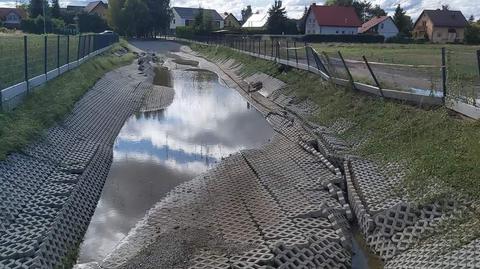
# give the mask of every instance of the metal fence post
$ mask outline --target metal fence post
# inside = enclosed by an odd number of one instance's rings
[[[267,40],[264,40],[264,55],[266,58],[267,52]]]
[[[261,39],[259,39],[258,42],[258,53],[260,57],[261,54]]]
[[[28,58],[27,41],[27,37],[25,34],[24,39],[24,77],[26,82],[27,90],[27,94],[29,91],[28,72]]]
[[[304,42],[305,51],[306,55],[307,65],[307,70],[309,70],[310,64],[309,58],[308,55],[308,49],[307,44],[308,43]]]
[[[78,41],[77,52],[77,63],[80,57],[80,53],[81,41],[81,36],[79,33],[78,37]]]
[[[477,57],[477,61],[479,74],[480,77],[480,50],[477,50],[476,53]]]
[[[338,54],[346,70],[353,89],[357,89],[356,88],[353,77],[350,72],[350,70],[349,70],[347,65],[340,51],[338,51]]]
[[[372,76],[373,79],[376,84],[376,85],[379,89],[381,96],[384,97],[383,91],[380,84],[375,75],[366,57],[363,55],[362,57],[364,60],[367,67],[369,71]]]
[[[69,62],[69,58],[70,54],[69,56],[70,44],[69,44],[70,42],[69,35],[67,35],[67,46],[66,44],[67,48],[67,56],[66,54],[67,61],[67,65],[68,65],[70,61]]]
[[[273,59],[274,53],[274,41],[272,38],[271,43],[271,56]]]
[[[48,38],[46,34],[44,37],[44,72],[46,77],[48,72],[47,65],[47,60],[48,62],[47,53],[47,38]]]
[[[443,95],[442,100],[443,98],[443,102],[445,105],[445,100],[447,92],[447,85],[446,87],[447,82],[447,78],[446,59],[446,51],[445,47],[442,47],[441,51],[442,53],[442,79]]]
[[[294,41],[294,45],[292,46],[294,46],[295,56],[297,66],[298,68],[298,58],[296,45],[296,41]]]
[[[286,41],[286,57],[287,63],[289,60],[289,43],[287,39]]]
[[[59,71],[60,67],[60,35],[57,35],[57,73],[60,74],[60,69]]]

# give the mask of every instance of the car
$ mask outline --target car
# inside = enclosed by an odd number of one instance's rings
[[[106,30],[101,33],[99,34],[113,34],[114,32],[110,30]]]

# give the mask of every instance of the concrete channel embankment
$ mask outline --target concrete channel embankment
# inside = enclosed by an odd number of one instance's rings
[[[99,266],[103,268],[332,268],[351,267],[352,252],[350,226],[357,225],[369,248],[384,260],[386,268],[450,268],[461,265],[466,268],[479,268],[478,239],[453,250],[448,248],[450,242],[441,239],[435,232],[439,225],[456,217],[466,206],[458,201],[446,200],[420,206],[392,191],[401,184],[405,169],[399,164],[381,165],[352,154],[352,145],[338,136],[353,124],[340,120],[331,126],[319,126],[305,119],[317,107],[307,99],[300,101],[283,89],[286,84],[260,73],[246,78],[240,75],[241,64],[228,60],[212,64],[186,48],[179,56],[200,62],[201,67],[216,72],[229,87],[236,89],[264,115],[278,133],[268,144],[258,149],[246,150],[226,158],[215,168],[189,182],[179,186],[157,204],[117,248]],[[264,86],[257,92],[252,85],[260,81]]]
[[[439,200],[433,203],[419,205],[395,190],[401,186],[405,173],[405,167],[397,163],[381,164],[354,155],[352,149],[355,145],[340,138],[340,135],[354,124],[344,120],[339,120],[329,127],[321,126],[306,120],[316,108],[314,104],[307,99],[298,99],[288,91],[280,87],[280,89],[265,91],[272,94],[250,95],[259,103],[265,102],[266,98],[285,110],[284,119],[297,119],[316,141],[309,144],[314,144],[320,155],[342,170],[343,180],[339,185],[346,194],[354,217],[353,225],[358,225],[361,232],[371,250],[382,258],[386,268],[449,268],[460,266],[467,268],[479,268],[479,258],[480,240],[475,240],[459,246],[456,242],[442,237],[440,226],[458,217],[469,206],[469,202],[461,199],[453,200]],[[263,74],[256,74],[246,78],[239,75],[241,65],[231,60],[226,60],[216,65],[237,82],[244,90],[251,89],[245,82],[254,83],[259,81],[268,86],[275,80]],[[454,249],[451,245],[457,245]]]
[[[140,108],[143,96],[152,86],[152,68],[149,61],[152,57],[143,55],[137,62],[108,73],[93,86],[77,103],[70,114],[62,121],[48,130],[34,143],[16,153],[10,154],[5,161],[0,162],[0,268],[63,268],[73,263],[77,248],[81,241],[95,209],[111,164],[113,142],[125,120]]]

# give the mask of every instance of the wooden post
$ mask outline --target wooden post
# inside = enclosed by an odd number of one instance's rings
[[[371,67],[370,66],[368,61],[366,57],[363,55],[362,57],[364,60],[367,67],[369,71],[372,76],[373,79],[376,84],[376,85],[379,89],[381,96],[384,97],[383,91],[380,84],[375,75]]]
[[[67,59],[67,66],[69,63],[69,55],[70,57],[69,52],[70,46],[69,42],[70,43],[69,39],[69,35],[67,35],[67,57],[66,55]]]
[[[447,77],[446,58],[446,51],[445,47],[442,47],[441,51],[442,55],[442,79],[443,95],[442,100],[443,98],[443,102],[445,105],[445,100],[447,93]]]
[[[346,70],[353,89],[356,89],[354,82],[353,76],[352,76],[344,59],[340,51],[338,51],[338,54],[341,59],[342,62]]]

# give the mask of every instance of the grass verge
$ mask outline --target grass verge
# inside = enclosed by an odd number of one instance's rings
[[[130,52],[120,57],[113,54],[116,51],[126,46],[124,40],[109,50],[83,64],[77,68],[72,70],[49,82],[38,88],[27,97],[22,104],[13,111],[0,113],[0,160],[5,158],[9,152],[16,151],[20,149],[29,143],[34,139],[44,130],[63,118],[72,109],[74,105],[95,83],[100,78],[107,72],[124,65],[131,63],[135,56]]]
[[[319,110],[310,118],[315,122],[328,126],[338,120],[348,119],[355,125],[342,135],[349,140],[364,141],[357,150],[357,154],[386,163],[397,162],[403,163],[408,169],[405,182],[405,189],[416,196],[419,202],[427,202],[448,196],[463,197],[480,201],[480,185],[477,180],[480,173],[480,141],[477,136],[480,131],[480,122],[458,117],[442,107],[422,108],[369,96],[347,89],[335,87],[313,74],[295,69],[290,69],[286,71],[274,63],[255,58],[221,47],[208,47],[193,45],[193,49],[212,59],[232,58],[244,64],[243,70],[246,74],[261,71],[287,82],[290,90],[299,98],[309,98],[319,106]]]

